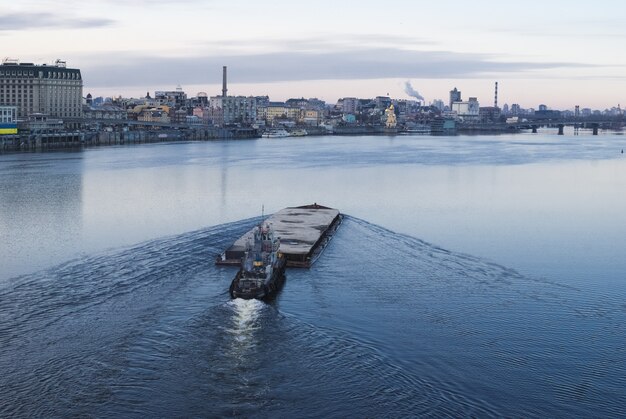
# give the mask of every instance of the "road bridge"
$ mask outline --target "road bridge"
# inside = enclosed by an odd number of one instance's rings
[[[573,126],[575,129],[584,128],[592,129],[593,135],[598,135],[599,128],[621,130],[624,126],[624,120],[621,118],[606,118],[602,119],[592,118],[556,118],[552,119],[540,118],[535,118],[529,117],[522,121],[507,123],[508,126],[519,129],[531,129],[533,133],[536,133],[539,127],[554,127],[558,129],[558,134],[563,136],[565,126]]]

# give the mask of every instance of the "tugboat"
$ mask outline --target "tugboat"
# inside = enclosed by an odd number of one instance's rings
[[[241,266],[230,286],[229,291],[232,298],[254,299],[267,300],[273,298],[282,287],[285,281],[286,256],[279,251],[280,245],[280,239],[275,236],[270,224],[261,224],[253,229],[252,235],[246,242],[244,257],[241,260]]]

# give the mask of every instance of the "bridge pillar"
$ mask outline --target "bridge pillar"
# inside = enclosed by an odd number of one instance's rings
[[[593,135],[598,135],[598,132],[599,124],[595,123],[593,125],[592,123]]]
[[[537,125],[532,125],[532,133],[535,133],[536,135],[537,131]]]
[[[558,124],[558,135],[564,135],[564,125],[562,124]]]

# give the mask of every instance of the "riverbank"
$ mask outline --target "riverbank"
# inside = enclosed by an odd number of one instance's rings
[[[179,128],[152,130],[130,130],[112,131],[108,130],[94,131],[72,131],[49,133],[10,135],[0,136],[0,154],[26,152],[40,152],[60,150],[72,150],[95,147],[141,144],[222,140],[262,139],[262,130],[252,128],[195,128]],[[496,136],[523,135],[526,131],[518,129],[500,129],[486,130],[477,126],[462,126],[457,130],[448,131],[442,130],[436,130],[420,132],[377,126],[357,126],[339,126],[330,131],[322,127],[308,127],[304,130],[298,130],[305,135],[290,135],[289,137],[356,136],[376,137],[403,136],[416,136],[420,137],[441,136],[477,136],[481,135]],[[597,135],[597,131],[584,128],[577,129],[571,128],[574,136],[583,135],[587,133]],[[606,134],[617,135],[624,135],[622,130],[605,130]],[[563,135],[564,130],[560,129],[557,135]],[[536,128],[532,134],[537,135]]]
[[[0,152],[21,152],[44,151],[62,149],[74,149],[84,147],[92,147],[114,145],[185,141],[202,141],[226,139],[245,139],[256,138],[260,136],[256,129],[248,128],[189,128],[187,129],[176,129],[117,131],[72,131],[28,133],[6,136],[0,136]]]

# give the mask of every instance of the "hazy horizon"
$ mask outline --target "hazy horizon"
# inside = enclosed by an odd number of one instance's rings
[[[179,85],[191,96],[202,90],[212,96],[221,92],[221,66],[229,66],[229,94],[268,95],[275,101],[293,97],[318,97],[332,103],[341,97],[372,97],[388,94],[396,99],[410,98],[404,91],[404,82],[409,79],[428,104],[436,98],[447,102],[449,90],[456,87],[463,92],[463,98],[477,97],[482,106],[492,105],[494,81],[500,84],[499,105],[518,103],[525,108],[535,108],[541,103],[555,109],[571,109],[576,105],[598,109],[610,108],[624,102],[626,87],[626,56],[617,53],[626,30],[620,17],[626,6],[616,1],[605,1],[595,10],[560,0],[548,3],[531,0],[520,6],[478,1],[466,5],[448,1],[432,4],[422,1],[398,1],[388,4],[369,1],[333,3],[325,0],[301,8],[282,0],[269,6],[248,1],[221,2],[193,0],[179,2],[102,0],[86,3],[70,0],[61,13],[51,0],[29,0],[0,7],[2,56],[43,64],[59,58],[83,72],[85,95],[138,97],[157,90],[173,90]]]

